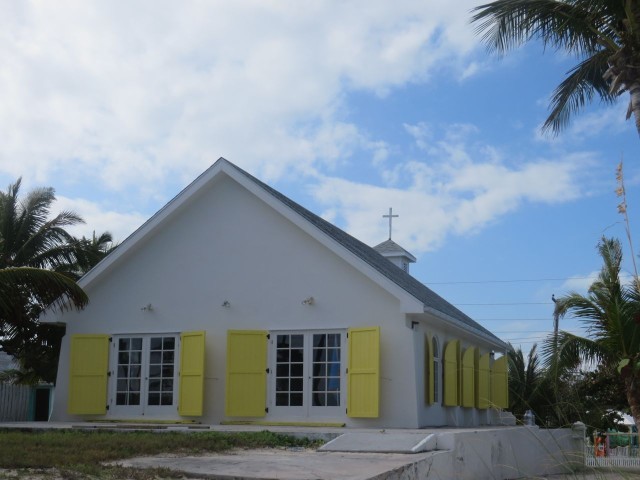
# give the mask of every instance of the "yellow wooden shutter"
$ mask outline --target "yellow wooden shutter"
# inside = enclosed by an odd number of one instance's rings
[[[107,406],[107,383],[109,348],[109,335],[72,335],[71,340],[70,371],[68,409],[69,414],[105,414]]]
[[[194,332],[183,332],[181,335],[180,358],[180,373],[179,392],[178,411],[180,415],[187,416],[201,416],[203,413],[204,389],[205,331],[196,331]]]
[[[478,374],[476,388],[477,393],[476,396],[476,407],[480,409],[487,409],[490,405],[490,353],[485,353],[479,357],[478,361],[477,370]]]
[[[434,354],[432,346],[432,339],[430,335],[425,335],[424,343],[425,353],[425,402],[428,404],[434,404],[434,390],[435,386],[434,371]]]
[[[508,384],[507,361],[507,356],[503,355],[502,357],[494,361],[491,370],[491,401],[494,406],[500,408],[508,408],[509,405],[508,400]]]
[[[349,417],[358,417],[377,418],[379,414],[379,395],[380,357],[379,353],[380,327],[368,327],[348,329],[348,346],[349,350],[348,359],[347,388],[347,413]]]
[[[462,359],[462,397],[461,402],[463,407],[474,407],[475,403],[475,371],[474,367],[475,361],[475,347],[470,347],[465,350]]]
[[[445,406],[455,406],[459,405],[459,360],[460,340],[450,340],[445,347],[443,356],[444,364],[444,394],[443,402]]]
[[[267,340],[268,332],[251,330],[230,330],[227,334],[226,398],[225,405],[225,415],[230,416],[253,417],[262,417],[266,414],[267,366]]]

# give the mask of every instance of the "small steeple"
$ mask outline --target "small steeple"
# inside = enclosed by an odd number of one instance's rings
[[[382,218],[389,218],[389,239],[372,248],[409,274],[409,263],[416,263],[416,258],[410,253],[404,249],[392,240],[392,219],[400,216],[392,214],[392,208],[389,208],[389,213]]]

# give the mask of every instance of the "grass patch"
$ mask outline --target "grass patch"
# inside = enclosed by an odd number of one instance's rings
[[[103,466],[102,462],[113,460],[166,453],[187,455],[226,451],[232,449],[307,447],[317,446],[318,442],[305,439],[301,439],[267,431],[257,432],[226,433],[218,432],[150,432],[146,431],[126,432],[62,430],[40,431],[31,432],[5,430],[0,432],[0,469],[35,469],[39,470],[52,469],[62,472],[61,477],[71,479],[92,477],[105,478],[128,478],[137,479],[182,477],[165,470],[149,471]]]

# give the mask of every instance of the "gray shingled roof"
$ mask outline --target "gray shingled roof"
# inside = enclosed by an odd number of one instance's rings
[[[416,262],[416,258],[409,252],[392,240],[389,239],[373,247],[374,250],[382,255],[386,254],[403,255],[409,258],[412,262]]]
[[[428,308],[435,310],[464,324],[474,330],[484,333],[502,344],[501,340],[488,330],[482,326],[403,270],[395,265],[372,248],[308,210],[232,163],[227,161],[233,167],[257,185],[298,214],[383,275],[420,301]]]

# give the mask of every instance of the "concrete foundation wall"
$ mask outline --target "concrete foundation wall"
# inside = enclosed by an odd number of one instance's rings
[[[584,466],[582,432],[575,432],[570,429],[560,429],[548,430],[535,427],[505,427],[500,429],[482,430],[471,432],[444,432],[438,435],[437,450],[447,450],[448,455],[435,455],[418,465],[420,471],[415,478],[448,478],[481,480],[486,479],[505,479],[567,473]]]

